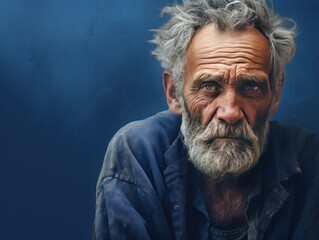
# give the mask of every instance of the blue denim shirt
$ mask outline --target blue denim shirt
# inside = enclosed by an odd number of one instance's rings
[[[179,136],[180,118],[169,111],[164,111],[150,118],[129,124],[120,130],[113,138],[108,147],[97,185],[96,206],[96,212],[93,231],[93,239],[196,239],[194,228],[194,217],[192,211],[190,183],[192,179],[190,168],[190,163],[187,159],[187,152]],[[259,164],[262,170],[261,195],[250,202],[250,215],[256,218],[255,228],[249,227],[248,232],[248,239],[319,239],[319,141],[317,136],[306,130],[294,126],[276,122],[271,122],[270,129],[268,147]]]

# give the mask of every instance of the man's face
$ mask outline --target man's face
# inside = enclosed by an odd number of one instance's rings
[[[198,169],[205,173],[219,177],[230,175],[239,175],[250,169],[257,163],[266,143],[267,127],[267,121],[271,105],[272,96],[268,78],[270,65],[269,61],[270,57],[269,45],[265,37],[256,28],[247,28],[241,31],[219,31],[214,24],[209,24],[199,31],[192,40],[187,50],[184,79],[183,102],[183,115],[182,130],[185,142],[189,150],[190,159]]]

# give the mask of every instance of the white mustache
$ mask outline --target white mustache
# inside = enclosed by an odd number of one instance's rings
[[[252,129],[247,122],[244,122],[240,124],[234,125],[230,125],[226,123],[221,122],[218,120],[214,119],[205,127],[202,126],[201,129],[198,129],[197,134],[199,135],[203,142],[210,143],[214,142],[216,139],[221,138],[230,138],[239,139],[244,141],[250,144],[255,141],[258,141],[258,137],[257,137]]]

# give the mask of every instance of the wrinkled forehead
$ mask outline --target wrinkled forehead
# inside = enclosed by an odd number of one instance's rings
[[[190,43],[187,49],[185,57],[186,57],[186,68],[197,67],[203,64],[216,64],[223,65],[226,67],[236,64],[247,65],[265,70],[269,73],[270,67],[270,50],[268,41],[264,35],[257,29],[252,27],[248,27],[240,31],[230,30],[221,31],[215,24],[208,24],[195,34]]]

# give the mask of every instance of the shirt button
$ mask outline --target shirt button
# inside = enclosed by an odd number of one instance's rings
[[[179,209],[179,205],[178,204],[174,204],[173,207],[174,210],[178,210]]]

